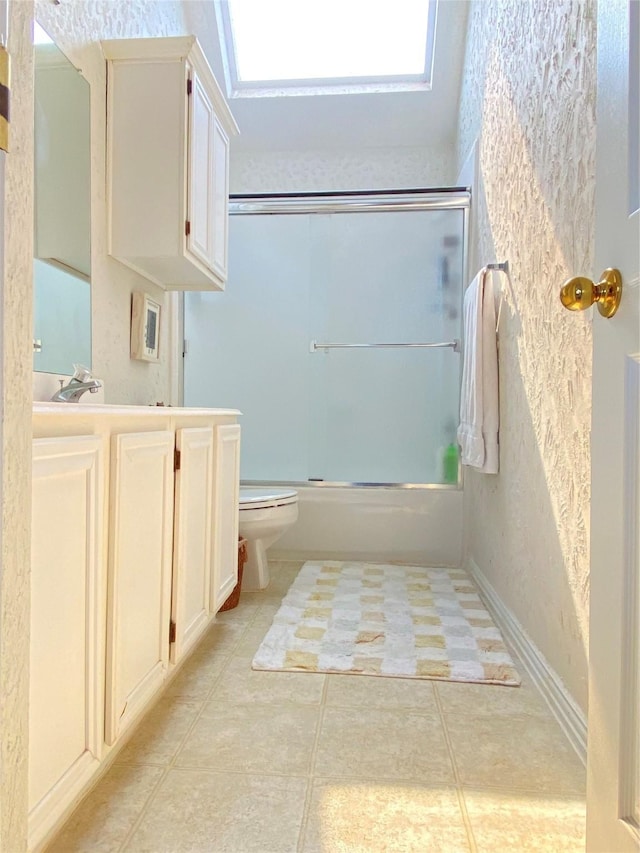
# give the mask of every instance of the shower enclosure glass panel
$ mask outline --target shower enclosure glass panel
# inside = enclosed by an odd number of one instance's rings
[[[448,206],[425,209],[393,204],[391,210],[349,208],[349,213],[320,206],[318,212],[236,214],[230,219],[230,276],[225,293],[186,293],[185,298],[185,334],[189,344],[185,362],[185,405],[238,407],[242,410],[242,479],[275,482],[352,482],[372,484],[436,484],[445,482],[442,454],[455,437],[459,408],[460,355],[451,347],[322,347],[322,343],[363,344],[449,343],[460,339],[467,194],[446,196]]]

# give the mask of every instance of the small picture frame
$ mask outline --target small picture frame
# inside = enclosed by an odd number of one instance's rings
[[[159,359],[159,348],[161,305],[153,300],[147,293],[135,290],[132,294],[131,329],[131,358],[156,363]]]

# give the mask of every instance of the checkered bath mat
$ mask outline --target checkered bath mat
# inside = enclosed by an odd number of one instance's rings
[[[520,679],[500,634],[484,606],[472,581],[464,570],[343,561],[314,561],[305,563],[288,592],[252,663],[252,668],[260,670],[326,672],[487,683],[517,686]]]

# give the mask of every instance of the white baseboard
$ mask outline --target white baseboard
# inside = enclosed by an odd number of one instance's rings
[[[587,753],[587,719],[566,689],[558,676],[526,633],[516,618],[505,605],[473,559],[469,558],[467,562],[467,568],[480,590],[487,606],[508,643],[513,647],[526,671],[542,695],[572,746],[585,766]]]

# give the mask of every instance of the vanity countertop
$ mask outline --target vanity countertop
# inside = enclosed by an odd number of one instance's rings
[[[32,433],[34,438],[89,435],[102,435],[107,441],[109,436],[126,432],[173,431],[185,428],[197,428],[237,423],[241,412],[236,409],[104,404],[80,403],[34,402],[32,412]]]
[[[238,416],[242,413],[237,409],[215,408],[201,408],[162,406],[125,405],[111,404],[33,402],[33,415],[47,415],[67,417],[79,416],[120,417],[124,416],[157,418],[176,417],[217,417]]]

